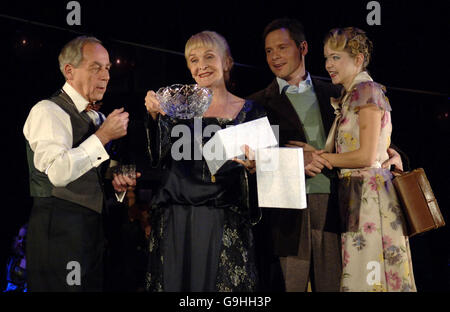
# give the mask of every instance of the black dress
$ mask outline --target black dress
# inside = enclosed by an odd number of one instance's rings
[[[238,116],[233,120],[213,118],[202,118],[187,120],[177,120],[164,116],[158,118],[158,122],[153,128],[152,156],[157,159],[164,171],[161,186],[153,199],[150,217],[151,227],[149,250],[149,265],[146,279],[148,291],[252,291],[256,289],[257,279],[254,258],[254,245],[251,228],[254,218],[250,205],[248,176],[244,167],[230,160],[212,177],[205,161],[201,156],[199,147],[206,143],[213,134],[202,135],[204,129],[209,126],[214,126],[218,129],[231,125],[235,125],[265,116],[264,109],[247,100]],[[189,156],[187,150],[179,149],[179,137],[170,138],[171,130],[177,125],[182,125],[180,129],[189,129],[191,134],[190,159],[181,159],[171,151],[173,147]]]

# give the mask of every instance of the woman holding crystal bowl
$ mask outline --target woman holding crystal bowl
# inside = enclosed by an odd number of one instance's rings
[[[386,151],[389,146],[392,127],[390,115],[391,108],[383,86],[373,81],[366,70],[371,55],[372,43],[367,37],[364,31],[353,27],[332,29],[325,38],[324,45],[325,67],[331,78],[333,84],[340,84],[344,87],[340,98],[331,101],[336,113],[337,128],[330,131],[325,149],[329,152],[335,149],[335,153],[325,153],[321,155],[335,167],[339,168],[339,203],[343,225],[342,234],[342,251],[343,269],[341,283],[341,291],[416,291],[410,249],[407,235],[405,231],[405,220],[398,201],[392,181],[392,175],[388,169],[383,169],[381,165],[389,157]],[[306,144],[303,148],[312,148]]]
[[[146,108],[151,116],[149,129],[152,160],[162,167],[164,173],[160,187],[152,203],[151,217],[150,258],[147,276],[147,289],[151,291],[251,291],[255,290],[257,279],[254,261],[253,240],[251,229],[252,223],[257,222],[257,216],[250,211],[251,201],[249,182],[250,176],[247,171],[255,171],[249,162],[228,160],[215,175],[211,175],[205,159],[195,151],[196,145],[202,147],[214,133],[201,133],[208,126],[214,126],[217,130],[230,125],[236,125],[265,116],[264,109],[229,92],[226,85],[233,64],[233,60],[226,40],[216,32],[204,31],[192,36],[187,42],[185,48],[185,56],[188,68],[199,87],[206,87],[212,91],[212,99],[210,105],[200,118],[182,120],[168,116],[162,109],[155,92],[149,91],[145,100]],[[174,143],[186,137],[171,137],[171,131],[180,123],[190,129],[189,145],[191,153],[172,148]],[[195,136],[194,124],[201,123],[200,137]],[[192,157],[179,157],[178,153]]]

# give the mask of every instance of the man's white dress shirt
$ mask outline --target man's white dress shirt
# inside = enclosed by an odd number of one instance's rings
[[[97,167],[110,157],[98,137],[94,134],[90,136],[76,148],[71,147],[73,143],[72,126],[70,120],[70,116],[61,108],[56,104],[48,100],[43,100],[34,105],[29,114],[24,126],[23,131],[25,137],[29,143],[31,148],[34,153],[34,165],[36,169],[46,174],[53,185],[59,187],[63,187],[77,179],[92,168]],[[71,86],[67,82],[63,87],[63,91],[71,98],[79,112],[84,111],[88,105],[88,101],[82,96]],[[99,126],[101,118],[98,112],[92,110],[87,113],[95,124]]]

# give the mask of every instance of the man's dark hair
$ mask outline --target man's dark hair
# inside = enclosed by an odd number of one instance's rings
[[[290,36],[295,42],[298,47],[302,41],[306,41],[306,39],[303,26],[298,20],[289,18],[280,18],[274,20],[267,25],[264,30],[263,35],[263,42],[269,33],[276,30],[283,28],[289,31]]]

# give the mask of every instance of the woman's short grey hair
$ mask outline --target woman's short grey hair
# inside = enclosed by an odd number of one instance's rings
[[[79,36],[66,44],[62,49],[58,57],[59,65],[61,71],[65,78],[64,68],[66,64],[72,64],[75,68],[79,66],[83,59],[83,48],[85,44],[89,43],[93,43],[102,44],[101,41],[94,37],[83,36]]]
[[[226,82],[229,81],[230,76],[230,72],[234,64],[233,58],[232,58],[229,46],[225,38],[221,35],[216,32],[206,30],[191,36],[186,43],[185,48],[185,58],[188,62],[190,52],[195,49],[202,47],[206,47],[210,48],[212,47],[216,47],[221,55],[224,62],[224,78]]]

